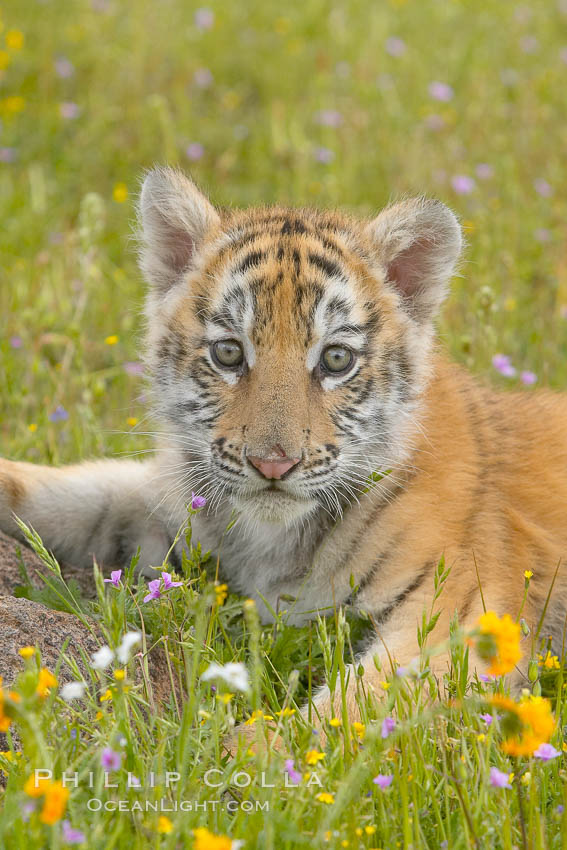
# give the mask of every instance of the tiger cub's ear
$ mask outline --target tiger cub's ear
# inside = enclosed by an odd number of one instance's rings
[[[211,204],[190,180],[177,170],[165,167],[156,167],[149,172],[144,181],[139,202],[138,213],[141,229],[140,267],[148,282],[163,294],[175,283],[180,280],[182,273],[189,270],[196,254],[208,233],[218,226],[219,216]]]
[[[367,231],[376,249],[377,257],[386,274],[386,283],[392,286],[401,297],[403,307],[418,322],[430,321],[437,312],[447,292],[449,281],[454,272],[462,247],[461,228],[454,214],[441,201],[414,199],[404,201],[386,208],[367,226]]]

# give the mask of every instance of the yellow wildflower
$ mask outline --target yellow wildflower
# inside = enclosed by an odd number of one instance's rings
[[[230,702],[234,695],[234,694],[227,692],[228,693],[217,694],[216,697],[217,701],[221,702],[226,705]]]
[[[328,804],[334,804],[334,795],[328,792],[320,792],[316,797],[317,800],[323,803]]]
[[[338,718],[334,717],[329,720],[329,725],[334,728],[338,728],[342,725],[342,721]]]
[[[262,718],[265,720],[273,720],[273,716],[265,714],[260,710],[255,710],[250,717],[246,720],[244,725],[253,725],[257,720]]]
[[[361,740],[364,738],[365,734],[366,728],[365,724],[358,722],[353,722],[352,727],[358,738]]]
[[[128,189],[125,183],[121,182],[114,185],[113,192],[113,200],[118,203],[124,203],[128,198]]]
[[[114,671],[113,675],[115,680],[119,681],[123,681],[124,680],[126,675],[126,671],[122,669],[118,669]]]
[[[288,707],[285,707],[285,708],[281,710],[276,712],[276,716],[280,716],[284,718],[287,717],[293,716],[296,712],[296,710]]]
[[[369,825],[365,826],[364,830],[367,835],[372,835],[376,832],[377,828],[375,825]]]
[[[1,103],[1,105],[5,112],[15,114],[24,110],[26,103],[24,98],[20,96],[10,96],[5,98]]]
[[[325,753],[313,749],[307,752],[305,758],[307,764],[312,766],[317,764],[320,761],[325,758]]]
[[[520,645],[521,630],[519,624],[513,621],[507,613],[500,619],[494,611],[488,611],[480,617],[479,622],[481,634],[486,640],[480,639],[478,646],[479,654],[486,660],[490,661],[489,674],[495,676],[500,676],[512,671],[522,656]]]
[[[31,423],[28,425],[28,429],[31,433],[35,433],[37,431],[38,427],[39,426],[35,423]]]
[[[36,692],[40,697],[44,698],[48,696],[52,687],[56,687],[58,683],[54,675],[46,668],[42,668],[39,672],[38,682]]]
[[[384,690],[388,690],[391,686],[391,682],[383,681],[379,683]]]
[[[524,570],[524,575],[525,579],[530,580],[533,576],[533,572],[530,570],[526,570],[525,572]]]
[[[161,834],[170,834],[173,830],[173,824],[171,820],[163,815],[159,817],[157,831]]]
[[[529,695],[517,703],[507,697],[495,695],[491,698],[491,703],[507,712],[510,731],[502,745],[503,751],[510,755],[517,756],[531,756],[541,744],[549,741],[555,729],[555,723],[549,700],[542,697]]]
[[[561,665],[557,656],[552,654],[548,649],[546,656],[538,655],[538,659],[539,665],[544,667],[547,669],[559,669]]]
[[[37,777],[33,773],[25,783],[23,789],[27,795],[33,798],[38,798],[44,795],[47,789],[51,783],[51,779],[44,777]]]
[[[32,658],[35,654],[35,646],[25,646],[18,649],[18,653],[22,658],[27,659]]]
[[[118,335],[114,334],[106,337],[104,341],[106,345],[112,346],[117,344],[119,340],[119,339]]]
[[[45,792],[44,806],[40,814],[40,821],[45,824],[51,825],[59,821],[63,816],[65,812],[70,791],[63,786],[61,781],[56,781],[50,783]]]
[[[4,695],[2,690],[0,687],[0,732],[7,732],[12,722],[11,718],[6,715],[3,708],[4,704]],[[1,676],[0,678],[0,686],[1,684]]]
[[[10,63],[11,59],[10,55],[4,50],[0,50],[0,70],[6,69]]]
[[[227,597],[228,593],[228,588],[227,584],[215,584],[216,604],[218,606],[222,606]]]
[[[11,29],[6,32],[5,39],[5,43],[7,48],[14,50],[19,50],[23,48],[24,42],[24,34],[19,30],[15,29]]]
[[[138,422],[139,421],[137,417],[128,417],[127,419],[127,423],[130,427],[134,427]]]
[[[101,704],[103,702],[112,700],[113,696],[112,692],[109,688],[100,696],[100,700]]]
[[[231,850],[232,841],[228,836],[220,835],[216,835],[204,827],[200,827],[193,830],[194,838],[194,850]]]

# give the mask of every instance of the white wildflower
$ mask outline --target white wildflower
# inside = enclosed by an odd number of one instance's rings
[[[103,670],[109,666],[114,656],[114,653],[108,646],[104,645],[92,655],[92,665],[94,669]]]
[[[72,681],[63,685],[60,691],[60,695],[64,700],[69,701],[75,699],[79,699],[84,696],[86,689],[86,684],[82,681]]]
[[[129,631],[124,636],[121,643],[116,652],[117,658],[121,664],[127,664],[130,658],[130,654],[133,647],[140,643],[142,639],[142,634],[138,631]]]
[[[250,685],[248,672],[244,664],[240,663],[228,663],[224,665],[220,665],[216,663],[212,663],[207,670],[203,673],[201,677],[203,681],[219,678],[227,685],[230,690],[248,693]]]

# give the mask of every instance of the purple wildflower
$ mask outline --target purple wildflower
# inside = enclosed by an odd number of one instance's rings
[[[433,81],[428,87],[429,95],[434,99],[443,102],[447,102],[453,99],[454,92],[451,86],[443,82]]]
[[[381,73],[376,79],[376,83],[377,87],[384,91],[388,91],[394,89],[394,79],[391,74],[385,73]]]
[[[548,743],[542,743],[534,752],[534,757],[542,761],[546,762],[558,757],[561,755],[561,752],[552,745]]]
[[[436,132],[442,130],[445,126],[445,119],[441,115],[437,114],[429,114],[424,120],[425,125],[428,129]]]
[[[520,39],[520,47],[522,51],[527,54],[532,54],[536,52],[539,48],[539,41],[535,36],[531,35],[526,35]]]
[[[213,11],[207,8],[198,8],[194,15],[194,21],[196,28],[202,31],[210,30],[214,24],[214,15]]]
[[[540,196],[545,197],[550,197],[553,193],[553,189],[547,180],[541,178],[537,178],[533,183],[534,189]]]
[[[564,806],[561,804],[559,804],[556,808],[556,813],[559,815],[563,814],[564,810]]]
[[[109,747],[105,747],[101,753],[101,766],[109,770],[118,770],[121,766],[123,755],[122,753],[114,751]]]
[[[481,163],[476,166],[475,172],[477,177],[483,180],[487,179],[491,179],[494,175],[494,170],[493,166],[487,163]]]
[[[63,839],[66,844],[80,844],[86,842],[86,835],[81,831],[72,827],[69,821],[65,820],[62,824],[62,835]]]
[[[70,60],[63,56],[59,56],[55,61],[54,66],[55,66],[55,70],[58,76],[65,79],[73,76],[75,72],[74,67]]]
[[[488,727],[492,725],[494,719],[492,715],[487,713],[484,713],[479,715],[486,725]]]
[[[541,243],[547,243],[551,241],[551,233],[549,229],[545,228],[537,228],[534,232],[534,236],[537,241]]]
[[[301,783],[302,777],[301,773],[295,769],[294,759],[289,758],[285,760],[285,771],[289,777],[292,784],[297,785]]]
[[[172,588],[183,585],[183,581],[174,582],[171,578],[171,574],[166,572],[162,572],[161,575],[163,582],[163,590],[166,591]]]
[[[322,164],[330,164],[334,160],[335,156],[333,151],[325,147],[320,147],[316,148],[314,154],[316,161]]]
[[[487,683],[491,683],[495,681],[496,677],[486,674],[479,674],[479,678],[482,682]],[[504,355],[496,355],[499,356],[504,357]],[[496,358],[493,358],[493,366],[494,364],[494,359]]]
[[[160,589],[161,579],[156,579],[148,582],[148,588],[150,592],[145,596],[143,601],[147,602],[153,599],[161,598],[161,591]]]
[[[21,337],[19,336],[12,336],[9,341],[11,348],[16,349],[20,349],[23,345],[23,341]]]
[[[516,374],[516,370],[511,364],[509,356],[502,354],[495,354],[492,359],[492,365],[500,374],[506,377],[514,377]]]
[[[385,45],[386,52],[392,56],[399,57],[406,52],[406,44],[401,38],[394,36],[387,38]]]
[[[509,774],[501,771],[495,767],[491,767],[490,772],[489,781],[492,786],[496,788],[510,788],[512,787],[509,781]]]
[[[338,77],[344,79],[348,78],[351,72],[351,68],[349,63],[345,61],[341,61],[336,64],[335,68],[335,72]]]
[[[509,68],[501,71],[500,77],[502,82],[505,86],[512,87],[516,85],[519,80],[519,74],[515,69]]]
[[[140,376],[144,374],[144,367],[142,363],[137,361],[128,361],[123,364],[124,371],[129,375],[134,376]]]
[[[393,775],[378,774],[377,776],[373,778],[372,782],[376,785],[382,790],[386,789],[392,784],[393,780]]]
[[[527,386],[534,385],[537,381],[537,376],[534,372],[527,370],[520,372],[520,379],[523,384]]]
[[[204,89],[209,87],[213,82],[213,74],[209,69],[205,68],[198,68],[194,73],[193,78],[194,84],[199,88]]]
[[[50,421],[55,423],[65,421],[69,419],[69,414],[62,405],[58,405],[52,413],[47,417]]]
[[[194,510],[198,510],[202,508],[206,505],[206,501],[205,497],[196,494],[192,491],[191,504],[191,508]]]
[[[15,148],[10,147],[0,147],[0,162],[5,163],[11,163],[15,161],[17,156]]]
[[[22,818],[24,822],[28,822],[32,813],[35,811],[36,806],[35,801],[28,801],[22,805]]]
[[[120,582],[122,571],[121,569],[110,572],[111,577],[104,579],[104,583],[112,583],[116,588],[120,588]]]
[[[204,153],[204,148],[202,144],[198,142],[191,142],[187,147],[185,151],[187,158],[191,161],[198,161],[203,157]]]
[[[328,110],[321,110],[315,114],[315,122],[323,126],[336,128],[342,125],[343,121],[341,113],[336,110],[326,109]]]
[[[467,175],[456,175],[451,178],[451,184],[454,191],[458,194],[464,195],[472,193],[476,186],[474,179]]]
[[[77,118],[81,112],[80,107],[76,103],[70,102],[63,102],[59,104],[59,112],[61,117],[67,120],[71,120]]]
[[[386,738],[394,731],[396,724],[395,720],[392,717],[386,716],[382,722],[381,731],[381,736],[384,740]]]

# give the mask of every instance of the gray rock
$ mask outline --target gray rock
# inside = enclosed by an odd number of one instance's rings
[[[25,545],[24,545],[0,531],[0,596],[9,596],[14,594],[15,588],[23,583],[19,565],[20,556],[24,563],[33,586],[39,589],[45,585],[39,574],[48,575],[49,571],[37,555]],[[62,573],[66,579],[75,579],[78,583],[84,596],[88,598],[95,596],[95,590],[92,570],[87,570],[68,565],[61,565]]]
[[[16,587],[23,583],[18,563],[22,558],[33,586],[39,589],[45,585],[40,576],[50,572],[32,550],[0,532],[0,675],[3,679],[3,687],[9,687],[23,668],[23,661],[17,650],[26,645],[37,646],[41,653],[42,665],[54,672],[62,650],[66,645],[66,654],[75,660],[86,682],[90,683],[90,676],[81,653],[88,659],[105,641],[94,620],[89,627],[73,614],[50,609],[41,603],[13,596]],[[171,694],[171,686],[164,652],[161,646],[154,649],[148,657],[149,676],[156,704],[167,702]],[[63,565],[62,572],[66,579],[75,578],[79,584],[84,596],[94,596],[94,578],[91,572]],[[71,680],[74,676],[69,666],[63,661],[59,667],[58,678],[60,685]],[[141,660],[135,659],[136,683],[142,682]],[[6,737],[0,734],[0,751],[7,748]]]

